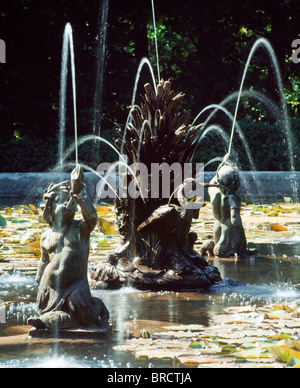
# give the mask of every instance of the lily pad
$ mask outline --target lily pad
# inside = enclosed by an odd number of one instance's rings
[[[275,356],[277,360],[281,362],[286,363],[289,365],[294,365],[295,361],[300,362],[300,352],[296,350],[290,348],[286,346],[273,346],[269,348],[269,351]]]
[[[287,227],[285,226],[274,223],[275,224],[270,224],[270,226],[271,230],[276,231],[286,231],[287,229]]]
[[[99,231],[103,232],[106,235],[116,235],[117,233],[117,232],[113,224],[101,217],[99,217],[98,220],[97,224]]]
[[[4,217],[0,215],[0,227],[4,227],[8,224],[7,223]]]

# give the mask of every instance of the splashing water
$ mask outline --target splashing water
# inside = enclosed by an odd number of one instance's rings
[[[70,23],[66,23],[63,39],[62,57],[61,70],[60,93],[59,123],[59,161],[62,165],[65,146],[65,138],[66,116],[66,96],[69,56],[69,52],[70,50],[71,62],[72,89],[73,91],[73,102],[74,124],[75,147],[76,157],[76,165],[78,165],[78,158],[77,135],[77,119],[76,96],[76,90],[75,67],[73,35],[72,28]]]
[[[128,115],[122,141],[121,149],[121,153],[123,153],[124,147],[126,140],[127,129],[130,122],[131,122],[132,112],[137,106],[135,103],[137,90],[139,81],[140,80],[140,76],[144,66],[146,65],[147,66],[150,73],[152,79],[153,89],[156,94],[156,83],[154,74],[152,66],[148,58],[144,57],[140,62],[136,75],[135,80],[132,96],[131,104],[131,108]],[[140,109],[139,106],[138,109]]]
[[[156,22],[155,13],[154,0],[151,0],[152,9],[153,23],[154,30],[155,44],[156,53],[157,67],[158,78],[158,82],[160,82],[160,68],[159,61],[158,46],[157,37]]]
[[[78,142],[78,146],[79,146],[85,143],[85,142],[94,140],[95,141],[102,142],[109,146],[119,157],[119,161],[115,162],[110,170],[110,172],[114,171],[117,165],[118,166],[123,166],[133,177],[135,181],[137,187],[140,191],[141,197],[144,202],[145,202],[145,200],[139,183],[135,172],[134,171],[129,165],[126,158],[117,149],[114,145],[113,145],[107,140],[100,136],[92,135],[88,135],[81,137],[79,141]],[[73,152],[74,148],[74,144],[68,148],[64,155],[63,161]],[[115,190],[111,187],[104,177],[103,180],[116,194]],[[90,172],[94,172],[98,175],[93,168]],[[69,163],[70,166],[73,163]],[[102,178],[101,176],[98,177]],[[66,165],[66,163],[63,164]]]
[[[102,109],[103,87],[104,76],[105,66],[105,57],[107,34],[107,25],[109,6],[109,0],[103,0],[101,8],[99,14],[98,28],[98,32],[99,42],[97,50],[97,68],[96,85],[94,99],[94,119],[93,130],[94,134],[100,136],[101,130]]]
[[[292,136],[291,131],[289,117],[288,119],[287,107],[284,98],[284,91],[282,79],[281,74],[279,67],[277,58],[272,46],[268,40],[264,38],[259,38],[254,44],[251,50],[247,60],[241,82],[236,105],[232,127],[229,148],[228,152],[224,158],[224,163],[230,156],[235,126],[236,121],[241,97],[244,84],[249,67],[253,57],[257,49],[261,47],[265,49],[271,61],[272,66],[273,66],[279,92],[280,99],[282,107],[282,111],[284,118],[285,126],[287,143],[289,152],[289,157],[292,171],[296,170],[295,169],[293,155]]]

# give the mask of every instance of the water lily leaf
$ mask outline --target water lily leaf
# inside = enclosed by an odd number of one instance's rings
[[[286,346],[290,348],[295,350],[300,351],[300,341],[293,340],[292,337],[287,338],[283,339],[278,342],[277,342],[276,346]]]
[[[227,346],[223,346],[221,351],[221,355],[229,354],[235,352],[236,350],[236,346],[232,345],[225,345]]]
[[[244,360],[251,359],[266,358],[270,358],[270,354],[266,352],[262,351],[261,347],[259,343],[256,344],[259,346],[253,346],[243,350],[237,352],[231,353],[235,358],[242,359],[246,359]]]
[[[285,333],[279,333],[281,334],[277,335],[270,337],[270,338],[275,340],[275,339],[277,340],[290,339],[294,338],[290,335]]]
[[[7,223],[4,217],[0,215],[0,225],[1,227],[5,227],[7,224]]]
[[[27,245],[28,248],[41,248],[40,243],[40,241],[38,240],[36,241],[35,241]]]
[[[250,306],[231,306],[223,309],[223,311],[229,314],[239,313],[256,312],[256,308],[255,304],[254,306],[248,305]]]
[[[299,360],[294,357],[293,357],[289,360],[289,364],[295,367],[296,368],[300,368],[300,360]]]
[[[11,222],[14,223],[27,223],[28,221],[29,220],[21,219],[12,219]]]
[[[11,237],[11,234],[2,232],[0,234],[0,238],[7,237]]]
[[[297,307],[296,306],[294,307],[289,306],[289,305],[284,304],[283,307],[283,309],[290,313],[297,311]]]
[[[168,326],[164,326],[165,329],[173,331],[185,331],[196,332],[205,330],[205,326],[204,325],[196,324],[189,324],[191,325],[186,325]]]
[[[294,360],[300,361],[300,352],[296,350],[290,348],[286,346],[272,346],[268,348],[269,352],[275,356],[277,360],[285,363],[290,364],[296,361]]]
[[[192,360],[187,360],[183,362],[184,365],[189,366],[196,366],[200,363],[198,362],[200,361],[194,360],[190,359]]]
[[[36,205],[31,204],[29,205],[30,209],[34,212],[33,213],[38,215],[39,213],[36,207],[34,206]]]
[[[35,241],[25,246],[25,249],[21,250],[20,253],[28,253],[28,252],[32,254],[37,257],[41,257],[41,252],[40,241]]]
[[[104,215],[110,212],[111,210],[106,207],[102,206],[96,206],[96,210],[98,215]]]
[[[270,226],[271,230],[276,231],[286,231],[287,229],[287,227],[274,223],[276,224],[270,224]]]
[[[146,349],[142,350],[136,350],[135,353],[136,357],[146,359],[157,359],[168,360],[177,358],[181,356],[185,355],[183,350],[181,349]],[[192,354],[185,354],[188,356],[192,356]]]
[[[192,342],[189,346],[190,348],[195,349],[203,349],[204,347],[202,344],[197,341]]]
[[[31,236],[31,233],[30,232],[26,232],[25,235],[24,233],[20,240],[20,244],[23,244],[28,241]]]
[[[47,223],[43,217],[41,216],[43,215],[39,215],[38,220],[38,222],[42,224],[46,224]]]
[[[265,314],[264,318],[267,319],[275,319],[273,320],[280,319],[292,319],[291,315],[285,310],[277,310],[275,311],[270,311],[269,313],[265,313]]]
[[[116,235],[117,233],[117,232],[113,224],[101,217],[99,217],[98,220],[97,225],[98,229],[106,235]]]
[[[10,207],[6,207],[5,210],[5,214],[11,214],[12,213],[12,209]]]
[[[105,238],[97,241],[97,245],[101,246],[105,246],[109,244],[111,244],[111,240],[110,242],[109,240]]]
[[[274,216],[272,217],[278,217],[279,215],[278,211],[272,211],[268,213],[268,216],[270,217]]]

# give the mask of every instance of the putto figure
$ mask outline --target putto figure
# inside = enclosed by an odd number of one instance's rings
[[[43,216],[50,228],[43,233],[41,239],[42,256],[38,268],[36,279],[39,284],[37,299],[39,308],[43,311],[40,317],[30,317],[27,322],[38,329],[42,328],[55,329],[65,329],[92,326],[106,326],[109,316],[107,308],[99,298],[92,297],[87,278],[87,268],[89,253],[89,239],[97,221],[97,212],[86,193],[83,180],[83,172],[80,166],[76,166],[71,175],[71,182],[65,181],[58,184],[51,184],[44,194],[42,207],[43,211]],[[78,203],[82,213],[82,219],[74,219]]]
[[[240,185],[240,179],[238,171],[231,165],[222,163],[219,167],[214,177],[210,183],[219,187],[211,187],[208,189],[214,217],[214,233],[213,242],[209,241],[205,241],[201,248],[201,254],[210,253],[218,257],[227,258],[231,256],[244,257],[248,257],[258,252],[253,249],[247,249],[246,238],[240,214],[241,202],[240,198],[236,193]]]

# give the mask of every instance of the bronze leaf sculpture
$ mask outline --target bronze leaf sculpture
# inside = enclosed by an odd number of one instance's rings
[[[156,193],[149,180],[144,193],[152,193],[150,196],[125,197],[120,196],[116,198],[115,202],[117,225],[121,241],[115,250],[110,254],[105,262],[93,267],[91,275],[91,286],[95,288],[117,289],[127,285],[142,289],[151,289],[155,290],[164,289],[174,290],[187,289],[203,289],[221,281],[220,273],[217,268],[211,265],[200,255],[194,249],[194,244],[197,239],[196,233],[190,231],[192,220],[198,217],[200,208],[203,204],[195,201],[193,207],[188,204],[195,199],[186,195],[188,183],[184,181],[176,187],[176,173],[170,173],[170,193],[176,192],[177,196],[170,195],[167,199],[163,194],[161,186]],[[128,164],[141,163],[150,171],[154,163],[158,164],[165,163],[169,165],[176,163],[182,167],[191,161],[192,156],[198,146],[197,139],[199,126],[192,126],[187,124],[190,114],[181,110],[181,103],[184,97],[182,93],[176,95],[171,89],[171,82],[161,80],[157,86],[156,94],[149,83],[144,86],[146,92],[140,107],[134,107],[132,111],[132,122],[125,128],[119,128],[120,137],[114,142],[128,160]],[[134,179],[141,182],[141,175],[132,176],[128,171],[127,178],[131,183]],[[206,186],[192,178],[193,184]]]

